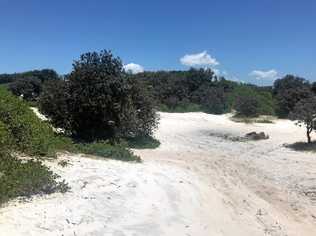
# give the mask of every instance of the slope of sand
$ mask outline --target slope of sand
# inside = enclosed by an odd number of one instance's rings
[[[303,236],[316,235],[316,154],[295,152],[283,147],[283,143],[291,143],[304,140],[304,129],[299,128],[289,121],[281,120],[273,124],[244,124],[231,122],[226,114],[219,116],[200,113],[174,114],[161,113],[161,123],[156,135],[163,144],[156,150],[139,150],[135,151],[145,161],[141,164],[126,163],[86,157],[77,155],[63,155],[58,158],[69,160],[70,164],[64,168],[58,166],[56,161],[47,164],[69,183],[72,189],[69,193],[35,197],[27,202],[12,201],[7,207],[0,209],[0,235],[113,235],[117,236],[148,235],[186,235],[197,236],[228,235],[240,236],[251,235],[284,235]],[[241,136],[250,131],[264,131],[270,135],[270,139],[262,141],[240,142],[232,141],[234,137]]]

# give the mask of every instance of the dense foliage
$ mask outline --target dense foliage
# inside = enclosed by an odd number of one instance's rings
[[[278,116],[286,118],[289,114],[294,108],[297,103],[301,100],[312,96],[312,91],[310,83],[306,80],[302,78],[292,75],[288,75],[283,78],[276,80],[274,84],[274,94],[276,98],[277,102],[277,112]]]
[[[44,82],[48,80],[52,80],[59,79],[59,75],[56,72],[56,71],[49,69],[44,69],[42,70],[36,70],[19,73],[9,74],[0,74],[0,84],[6,84],[14,82],[20,79],[24,79],[33,78],[39,79],[42,82]]]
[[[238,96],[235,101],[235,105],[234,106],[236,110],[237,114],[236,115],[238,116],[255,117],[259,115],[259,102],[257,98],[258,97],[246,96]]]
[[[65,82],[60,82],[45,86],[39,102],[41,111],[51,118],[52,122],[59,127],[63,128],[69,133],[78,138],[88,140],[135,136],[144,136],[151,135],[157,123],[157,117],[154,108],[154,102],[151,95],[147,90],[147,86],[140,81],[136,81],[124,73],[122,63],[120,59],[113,56],[111,52],[105,51],[97,52],[83,54],[78,61],[74,62],[72,71]]]
[[[15,97],[4,88],[0,88],[0,204],[1,204],[15,197],[28,196],[35,194],[49,193],[57,191],[66,191],[68,187],[64,182],[57,182],[58,176],[54,174],[38,160],[23,160],[19,159],[14,155],[22,153],[37,157],[45,155],[53,155],[56,148],[56,137],[50,127],[46,124],[39,120],[26,104],[25,102]]]
[[[22,96],[25,100],[30,101],[36,101],[38,98],[41,92],[43,84],[47,81],[56,80],[60,79],[59,75],[53,70],[47,69],[42,70],[36,70],[22,73],[10,74],[4,74],[0,75],[0,84],[5,83],[13,94],[17,96]]]
[[[311,132],[315,129],[314,124],[316,116],[316,98],[315,96],[300,100],[295,106],[289,117],[293,120],[295,120],[299,126],[303,126],[306,128],[307,142],[311,144],[311,138],[310,136]]]
[[[252,100],[257,101],[255,105],[256,115],[264,114],[269,115],[274,114],[275,103],[270,88],[260,88],[253,85],[243,84],[226,80],[225,78],[216,76],[212,70],[208,69],[195,69],[193,68],[188,71],[169,71],[147,72],[139,74],[133,76],[137,79],[141,80],[150,85],[160,110],[170,112],[185,112],[202,111],[215,114],[221,114],[229,112],[233,109],[239,108],[242,101],[247,97],[254,96]]]

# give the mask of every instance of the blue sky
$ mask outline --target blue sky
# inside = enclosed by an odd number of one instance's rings
[[[297,74],[311,80],[316,80],[316,1],[312,0],[291,1],[287,0],[207,0],[183,1],[177,0],[138,0],[131,1],[109,0],[105,1],[97,0],[82,1],[78,0],[41,0],[18,1],[14,0],[0,0],[0,73],[8,73],[49,67],[66,74],[71,70],[73,60],[79,57],[81,53],[93,50],[110,49],[123,60],[125,64],[134,63],[142,66],[145,70],[174,69],[186,69],[191,65],[204,67],[209,66],[230,78],[260,84],[269,84],[277,77],[289,73]]]

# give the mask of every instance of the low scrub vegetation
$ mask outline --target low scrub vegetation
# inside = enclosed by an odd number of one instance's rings
[[[8,140],[10,140],[11,146],[13,150],[25,153],[34,156],[41,156],[54,155],[54,149],[55,135],[51,127],[39,119],[30,109],[26,103],[21,100],[16,98],[5,89],[0,87],[0,121],[3,127],[2,129],[7,131],[9,136]]]
[[[286,147],[296,151],[301,151],[312,152],[316,152],[316,141],[314,141],[309,143],[307,142],[298,142],[291,144],[284,145],[286,146]]]
[[[0,205],[14,198],[19,197],[29,197],[35,194],[48,194],[59,191],[60,192],[66,192],[69,188],[67,184],[63,181],[58,182],[59,176],[55,174],[39,161],[37,160],[29,160],[23,161],[11,155],[2,152],[0,155]]]
[[[122,144],[116,144],[114,145],[109,143],[105,141],[101,142],[86,143],[76,144],[76,148],[78,152],[91,155],[119,160],[124,161],[134,161],[139,162],[141,161],[140,157],[139,157],[135,155],[128,149],[126,145]]]
[[[150,136],[140,136],[138,137],[129,138],[125,139],[125,140],[129,148],[138,149],[154,149],[159,147],[160,145],[160,141]]]

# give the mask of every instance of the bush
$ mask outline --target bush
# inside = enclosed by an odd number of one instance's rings
[[[95,142],[91,143],[87,143],[77,144],[76,147],[79,152],[91,155],[93,155],[123,161],[135,161],[140,162],[141,160],[138,156],[134,155],[125,145],[121,144],[116,144],[114,145],[107,142]]]
[[[140,136],[138,137],[130,138],[126,139],[127,144],[129,148],[140,149],[154,149],[159,147],[160,145],[160,141],[150,136]]]
[[[238,97],[237,97],[235,102],[235,106],[234,106],[237,113],[236,115],[239,116],[253,117],[257,117],[259,114],[259,102],[257,98],[256,97],[246,96],[240,96]]]
[[[0,156],[0,205],[14,198],[19,197],[29,197],[35,194],[49,194],[57,191],[64,192],[68,190],[68,186],[64,181],[60,182],[56,182],[59,176],[55,174],[46,167],[41,162],[32,160],[24,161],[18,159],[7,154],[1,153]]]
[[[168,107],[168,106],[164,104],[160,106],[159,110],[163,112],[176,113],[196,112],[199,112],[203,110],[201,106],[197,104],[191,103],[179,103],[179,104],[173,107],[174,108]]]
[[[222,114],[228,112],[229,110],[227,99],[227,95],[226,95],[223,87],[207,87],[202,89],[205,91],[201,91],[201,89],[197,91],[201,97],[199,100],[201,105],[206,113],[215,114]]]
[[[71,127],[71,123],[70,119],[71,117],[69,114],[68,108],[69,98],[67,97],[69,94],[68,88],[66,82],[61,80],[56,80],[54,81],[49,81],[44,84],[42,93],[39,100],[40,111],[50,118],[51,123],[56,127],[61,127],[68,131]]]
[[[39,79],[35,78],[24,78],[26,79],[21,79],[17,80],[9,85],[9,89],[14,95],[18,96],[22,96],[23,98],[24,99],[28,101],[34,101],[37,99],[41,92],[42,87],[41,82]]]
[[[70,133],[77,138],[90,141],[98,139],[126,137],[127,136],[151,135],[157,124],[157,118],[154,108],[154,102],[146,91],[146,86],[127,77],[123,72],[123,68],[121,60],[113,56],[111,52],[105,51],[97,52],[83,54],[78,61],[73,64],[73,70],[64,84],[57,85],[55,89],[51,86],[45,87],[44,93],[39,102],[40,110],[50,118],[52,122]]]
[[[13,143],[13,141],[12,137],[8,131],[8,130],[4,123],[0,121],[0,155],[4,153],[8,153],[12,147]]]
[[[260,91],[257,87],[248,85],[240,85],[234,88],[234,89],[228,97],[228,106],[237,111],[237,115],[241,116],[245,116],[254,117],[261,115],[274,115],[275,107],[275,103],[271,93],[266,91]]]
[[[5,89],[0,87],[0,119],[2,126],[2,131],[6,130],[11,138],[13,147],[15,150],[23,152],[32,155],[36,155],[40,156],[52,154],[54,152],[52,144],[54,140],[55,136],[52,129],[45,123],[38,119],[34,113],[30,109],[25,102],[15,97],[11,94]]]
[[[312,96],[311,86],[308,81],[302,78],[291,75],[288,75],[283,78],[276,80],[274,84],[274,92],[277,102],[277,116],[284,118],[288,117],[289,113],[293,110],[296,104],[301,100]]]

